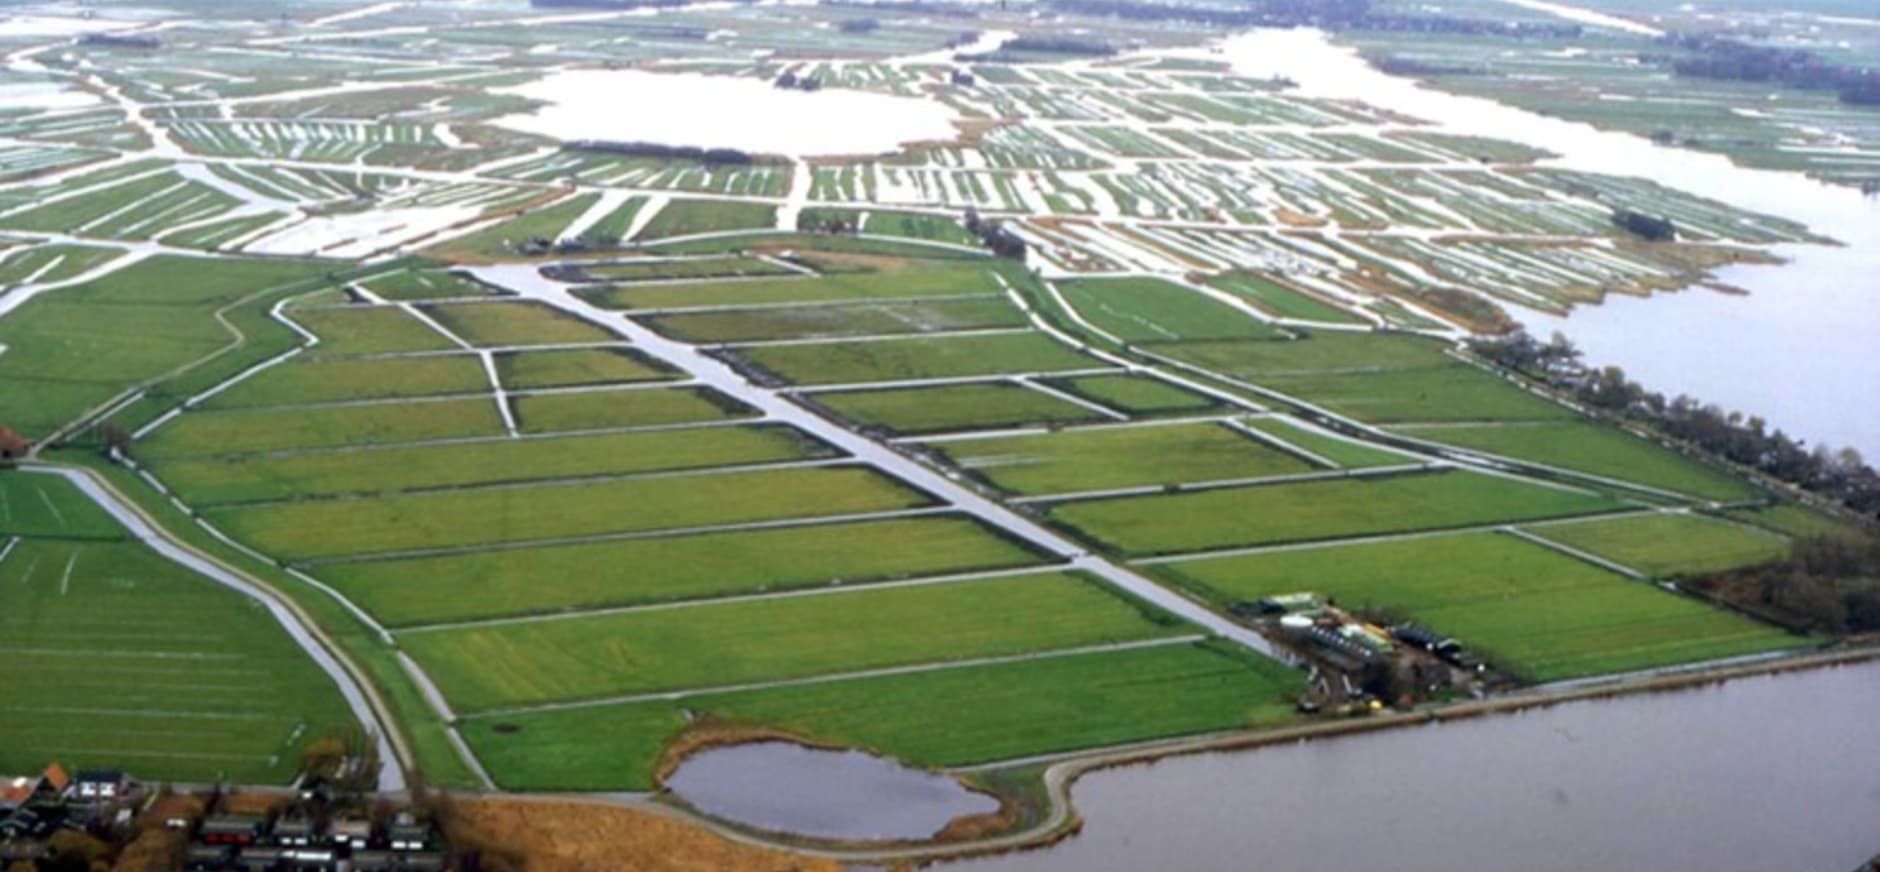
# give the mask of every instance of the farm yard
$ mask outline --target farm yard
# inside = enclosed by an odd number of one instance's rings
[[[1663,186],[1542,164],[1539,151],[1431,126],[1387,108],[1310,96],[1194,52],[1196,30],[1102,20],[1115,55],[999,49],[955,61],[971,23],[832,6],[549,11],[384,3],[335,20],[246,21],[160,30],[163,51],[85,41],[11,50],[86,102],[0,114],[0,407],[0,624],[25,665],[0,682],[0,770],[27,770],[54,756],[158,779],[288,783],[307,742],[354,726],[356,691],[404,766],[436,788],[656,793],[683,751],[737,738],[792,737],[1036,792],[1040,758],[1305,723],[1324,678],[1248,616],[1263,599],[1308,592],[1379,625],[1412,621],[1464,643],[1494,670],[1487,692],[1823,645],[1685,592],[1693,577],[1781,560],[1796,537],[1855,526],[1661,435],[1629,431],[1470,355],[1461,340],[1539,313],[1684,287],[1813,236],[1808,228]],[[636,75],[731,79],[784,100],[836,94],[917,102],[954,133],[882,149],[769,151],[539,134],[521,122],[552,108],[530,86],[614,67]],[[265,607],[152,549],[157,541],[186,548],[278,595],[320,640],[316,663]],[[1674,216],[1679,241],[1643,242],[1611,220],[1628,207]],[[111,700],[112,717],[68,722],[72,691]],[[160,530],[144,543],[105,511],[118,500]],[[80,493],[45,468],[96,475],[111,487]],[[989,9],[973,14],[1025,33],[1023,16]]]

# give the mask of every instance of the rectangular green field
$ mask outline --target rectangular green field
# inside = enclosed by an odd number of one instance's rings
[[[489,378],[479,358],[471,353],[398,358],[296,358],[261,372],[202,403],[202,409],[272,407],[490,392]]]
[[[1597,555],[1651,576],[1699,575],[1779,559],[1788,553],[1787,539],[1767,531],[1696,514],[1662,514],[1569,524],[1550,525],[1530,530],[1537,536]]]
[[[997,297],[969,297],[961,299],[925,302],[877,302],[842,305],[822,305],[699,312],[646,317],[644,322],[662,333],[690,342],[722,343],[898,334],[916,334],[957,330],[1024,327],[1025,316],[1007,300]]]
[[[672,309],[766,305],[801,302],[993,295],[1002,293],[991,269],[983,264],[911,261],[905,267],[815,276],[717,282],[684,282],[623,285],[582,294],[599,306],[618,309]]]
[[[746,348],[735,353],[738,358],[793,384],[811,385],[896,381],[1103,368],[1106,364],[1059,343],[1042,333],[1028,333],[858,341]]]
[[[1061,283],[1058,288],[1070,304],[1091,323],[1126,342],[1150,343],[1185,340],[1274,339],[1286,335],[1249,314],[1191,288],[1156,278],[1078,279]]]
[[[958,466],[1008,492],[1025,495],[1058,494],[1131,487],[1285,475],[1313,471],[1316,467],[1221,425],[1200,423],[1131,427],[1075,428],[1047,434],[951,441],[933,446]]]
[[[1353,324],[1366,322],[1343,309],[1256,273],[1246,272],[1232,272],[1209,279],[1211,284],[1242,297],[1257,307],[1277,317],[1310,321]]]
[[[721,686],[1137,640],[1179,632],[1184,626],[1125,600],[1097,582],[1080,576],[1052,573],[759,600],[728,601],[680,607],[401,633],[400,644],[427,669],[454,705],[464,712],[547,702]]]
[[[1386,424],[1407,422],[1573,420],[1578,416],[1566,407],[1526,391],[1498,377],[1461,363],[1434,368],[1334,374],[1260,376],[1258,384],[1362,421]]]
[[[1856,535],[1859,531],[1853,524],[1846,520],[1826,514],[1815,509],[1795,504],[1780,504],[1756,509],[1732,509],[1722,513],[1727,517],[1790,536]]]
[[[445,299],[484,297],[497,293],[496,288],[457,274],[442,270],[404,270],[368,279],[360,284],[370,292],[390,301],[421,301]]]
[[[1726,502],[1754,498],[1756,491],[1744,481],[1618,429],[1591,422],[1551,424],[1519,424],[1405,429],[1404,433],[1412,437],[1680,492],[1707,499]]]
[[[458,347],[446,337],[398,307],[390,306],[325,306],[289,309],[287,317],[318,336],[321,340],[311,351],[323,356],[336,356],[448,350]]]
[[[457,336],[477,347],[492,347],[620,342],[622,338],[616,333],[545,304],[530,302],[494,301],[426,304],[421,310]]]
[[[729,396],[707,388],[659,388],[607,390],[521,395],[512,395],[511,401],[518,427],[524,433],[545,433],[661,426],[707,422],[754,416],[756,411]]]
[[[394,560],[335,564],[322,568],[319,575],[390,626],[396,626],[759,593],[838,584],[861,584],[909,577],[1016,568],[1037,564],[1043,559],[1031,549],[966,516],[933,516],[797,526],[778,529],[705,533]]]
[[[438,244],[426,249],[426,254],[449,260],[480,261],[518,257],[525,245],[538,240],[552,241],[600,199],[600,193],[590,193],[573,196],[544,207],[534,207],[494,225]]]
[[[736,230],[773,228],[776,222],[776,206],[767,203],[709,200],[678,199],[670,201],[641,228],[635,240],[652,240]]]
[[[1443,353],[1443,343],[1422,337],[1398,335],[1306,331],[1296,340],[1195,342],[1157,349],[1162,352],[1217,372],[1259,381],[1258,376],[1272,375],[1429,368],[1446,366],[1455,362]]]
[[[228,780],[244,783],[287,784],[297,772],[302,746],[355,725],[338,689],[259,603],[188,571],[136,544],[24,539],[0,563],[0,634],[9,650],[0,681],[0,772],[36,772],[55,759],[70,768],[124,768],[151,782]]]
[[[621,282],[700,278],[731,278],[749,276],[794,275],[794,271],[762,258],[745,256],[709,256],[705,257],[621,261],[596,264],[585,264],[580,267],[583,274],[596,280]]]
[[[1212,397],[1176,386],[1152,377],[1132,374],[1106,374],[1061,378],[1039,379],[1046,385],[1133,416],[1145,416],[1205,413],[1223,408],[1222,402]]]
[[[1049,516],[1130,555],[1152,555],[1220,548],[1340,538],[1590,514],[1622,507],[1604,496],[1544,487],[1471,472],[1453,471],[1277,484],[1175,494],[1076,502],[1053,506]]]
[[[654,768],[668,743],[687,726],[686,709],[731,723],[772,727],[835,744],[870,749],[923,767],[958,766],[1207,732],[1271,726],[1292,718],[1292,700],[1303,684],[1300,674],[1271,661],[1209,643],[1093,653],[662,701],[469,719],[463,734],[503,788],[543,790],[654,790]]]
[[[1241,420],[1245,426],[1328,461],[1338,467],[1350,469],[1403,465],[1418,462],[1415,457],[1308,429],[1278,418],[1256,417]]]
[[[416,447],[385,447],[275,456],[159,461],[154,464],[155,473],[187,501],[198,506],[319,496],[377,494],[554,479],[596,477],[834,456],[835,451],[790,427],[754,426],[577,435],[524,439],[500,439]]]
[[[522,390],[624,383],[675,379],[680,376],[676,369],[634,349],[618,347],[610,348],[550,349],[530,351],[505,351],[493,355],[499,379],[507,390]]]
[[[1532,681],[1547,681],[1711,659],[1795,646],[1801,641],[1777,629],[1613,573],[1504,533],[1473,533],[1378,542],[1335,545],[1160,564],[1154,571],[1217,602],[1249,601],[1280,594],[1309,591],[1333,597],[1345,608],[1383,610],[1423,623],[1486,655],[1495,666]]]
[[[136,445],[136,453],[144,459],[230,456],[258,453],[356,446],[390,445],[430,440],[501,436],[505,431],[500,412],[493,398],[481,397],[295,409],[290,412],[271,408],[187,412],[165,424]]]
[[[1090,409],[1011,382],[981,383],[914,388],[825,392],[814,394],[815,402],[862,427],[882,429],[896,434],[923,434],[993,428],[1085,422],[1104,419]]]
[[[448,492],[418,493],[368,499],[325,500],[209,509],[203,515],[235,536],[283,559],[301,560],[433,549],[474,548],[486,545],[854,513],[897,510],[929,504],[930,498],[864,467],[810,467]]]

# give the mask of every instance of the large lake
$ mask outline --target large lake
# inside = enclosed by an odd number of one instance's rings
[[[1194,756],[1090,774],[1073,785],[1074,802],[1086,820],[1082,833],[1054,848],[944,867],[950,872],[1133,872],[1150,868],[1202,872],[1321,872],[1329,870],[1585,872],[1589,870],[1699,870],[1714,872],[1849,872],[1880,849],[1880,662],[1755,678],[1680,691],[1565,704],[1519,713],[1233,753]]]
[[[1517,310],[1512,313],[1542,337],[1558,329],[1580,344],[1591,363],[1620,365],[1649,388],[1673,395],[1681,392],[1768,419],[1772,424],[1811,441],[1855,446],[1872,459],[1880,454],[1880,271],[1880,200],[1793,174],[1738,168],[1722,157],[1656,145],[1643,138],[1550,118],[1485,100],[1448,94],[1378,72],[1349,50],[1333,45],[1317,30],[1262,30],[1225,41],[1225,57],[1247,75],[1292,77],[1308,95],[1363,100],[1441,124],[1457,132],[1521,141],[1562,155],[1548,164],[1581,170],[1638,176],[1750,209],[1787,217],[1846,243],[1846,247],[1790,246],[1781,249],[1789,264],[1731,268],[1720,273],[1721,280],[1751,292],[1743,297],[1699,289],[1645,299],[1613,298],[1601,305],[1581,307],[1565,318]]]

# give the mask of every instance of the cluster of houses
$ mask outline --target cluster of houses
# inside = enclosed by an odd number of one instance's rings
[[[55,861],[56,835],[62,830],[76,830],[108,845],[123,846],[141,830],[159,827],[174,832],[180,848],[180,868],[210,872],[439,872],[452,868],[441,834],[427,816],[355,797],[336,799],[324,779],[309,779],[290,794],[248,792],[226,795],[219,789],[205,795],[151,790],[118,770],[84,770],[72,773],[56,763],[34,776],[0,777],[0,868],[43,868],[46,861]]]
[[[1395,688],[1387,699],[1398,699],[1403,685],[1427,691],[1439,685],[1464,686],[1486,675],[1486,665],[1457,641],[1417,624],[1404,622],[1384,627],[1339,608],[1334,602],[1313,592],[1298,592],[1231,604],[1228,610],[1235,617],[1258,628],[1314,664],[1333,670],[1344,692],[1335,696],[1373,700],[1387,686]],[[1408,673],[1409,682],[1393,682],[1390,677]]]

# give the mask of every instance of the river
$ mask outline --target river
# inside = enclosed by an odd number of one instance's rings
[[[1200,872],[1276,872],[1373,869],[1408,870],[1704,870],[1708,872],[1847,872],[1880,850],[1880,662],[1753,678],[1671,692],[1570,703],[1505,715],[1240,752],[1183,757],[1086,775],[1072,790],[1085,822],[1083,833],[1053,848],[948,866],[946,872],[1119,872],[1158,868]]]
[[[1546,165],[1642,177],[1739,206],[1800,221],[1845,246],[1795,245],[1778,250],[1790,261],[1784,265],[1735,267],[1720,272],[1719,279],[1751,293],[1733,296],[1700,289],[1643,298],[1611,298],[1603,305],[1580,307],[1565,318],[1518,310],[1511,313],[1543,337],[1558,329],[1582,347],[1590,364],[1621,366],[1644,385],[1670,395],[1685,393],[1754,415],[1810,441],[1853,446],[1872,458],[1880,453],[1880,343],[1873,339],[1880,326],[1880,200],[1794,174],[1736,167],[1723,157],[1653,144],[1644,138],[1547,117],[1480,98],[1457,96],[1376,71],[1350,50],[1334,45],[1319,30],[1260,30],[1224,41],[1224,57],[1249,76],[1290,76],[1306,95],[1362,100],[1440,124],[1454,132],[1521,141],[1561,155]]]

